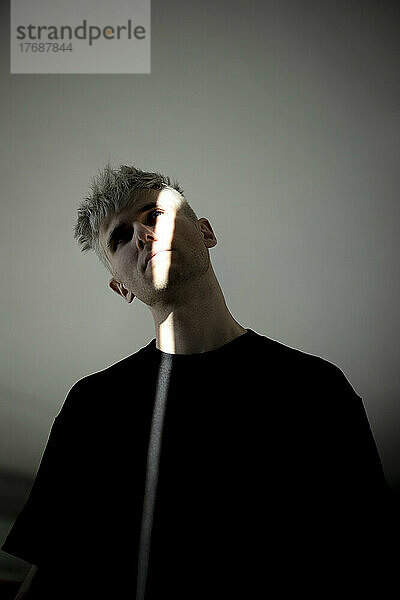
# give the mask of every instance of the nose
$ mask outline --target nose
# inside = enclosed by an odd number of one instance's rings
[[[147,242],[153,242],[157,240],[157,238],[153,229],[139,222],[134,222],[134,233],[136,245],[139,250],[143,250]]]

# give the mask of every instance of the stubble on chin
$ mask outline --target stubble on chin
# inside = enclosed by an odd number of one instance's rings
[[[167,276],[155,278],[152,283],[152,290],[147,296],[145,303],[149,306],[164,305],[176,305],[180,303],[188,293],[195,293],[194,290],[199,282],[206,274],[210,266],[210,259],[208,253],[200,257],[196,253],[195,260],[186,265],[174,265],[169,270]]]

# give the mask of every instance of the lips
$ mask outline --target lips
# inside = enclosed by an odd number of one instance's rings
[[[145,260],[145,267],[147,267],[147,265],[152,258],[161,252],[163,252],[172,251],[169,249],[170,250],[166,249],[168,250],[161,250],[156,252],[150,253],[148,255]]]

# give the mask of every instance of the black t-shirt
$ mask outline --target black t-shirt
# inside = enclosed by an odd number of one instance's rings
[[[198,354],[171,355],[158,350],[154,339],[140,351],[102,371],[83,378],[72,387],[54,424],[30,495],[2,549],[40,567],[29,598],[96,598],[100,594],[134,599],[149,436],[160,362],[168,357],[170,368],[150,557],[146,598],[263,598],[278,584],[281,590],[320,594],[325,584],[340,578],[373,556],[382,555],[388,544],[387,532],[391,529],[390,496],[363,403],[339,368],[325,360],[284,345],[250,330],[216,350]]]

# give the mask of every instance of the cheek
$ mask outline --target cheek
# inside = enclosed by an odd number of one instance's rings
[[[170,247],[174,241],[176,228],[177,223],[174,216],[170,217],[171,216],[164,215],[164,217],[158,220],[155,229],[155,234],[158,240],[162,240],[162,243]]]
[[[139,267],[137,260],[137,251],[133,250],[132,243],[128,243],[124,248],[121,248],[119,254],[117,262],[117,269],[120,273],[126,277],[131,278]]]

